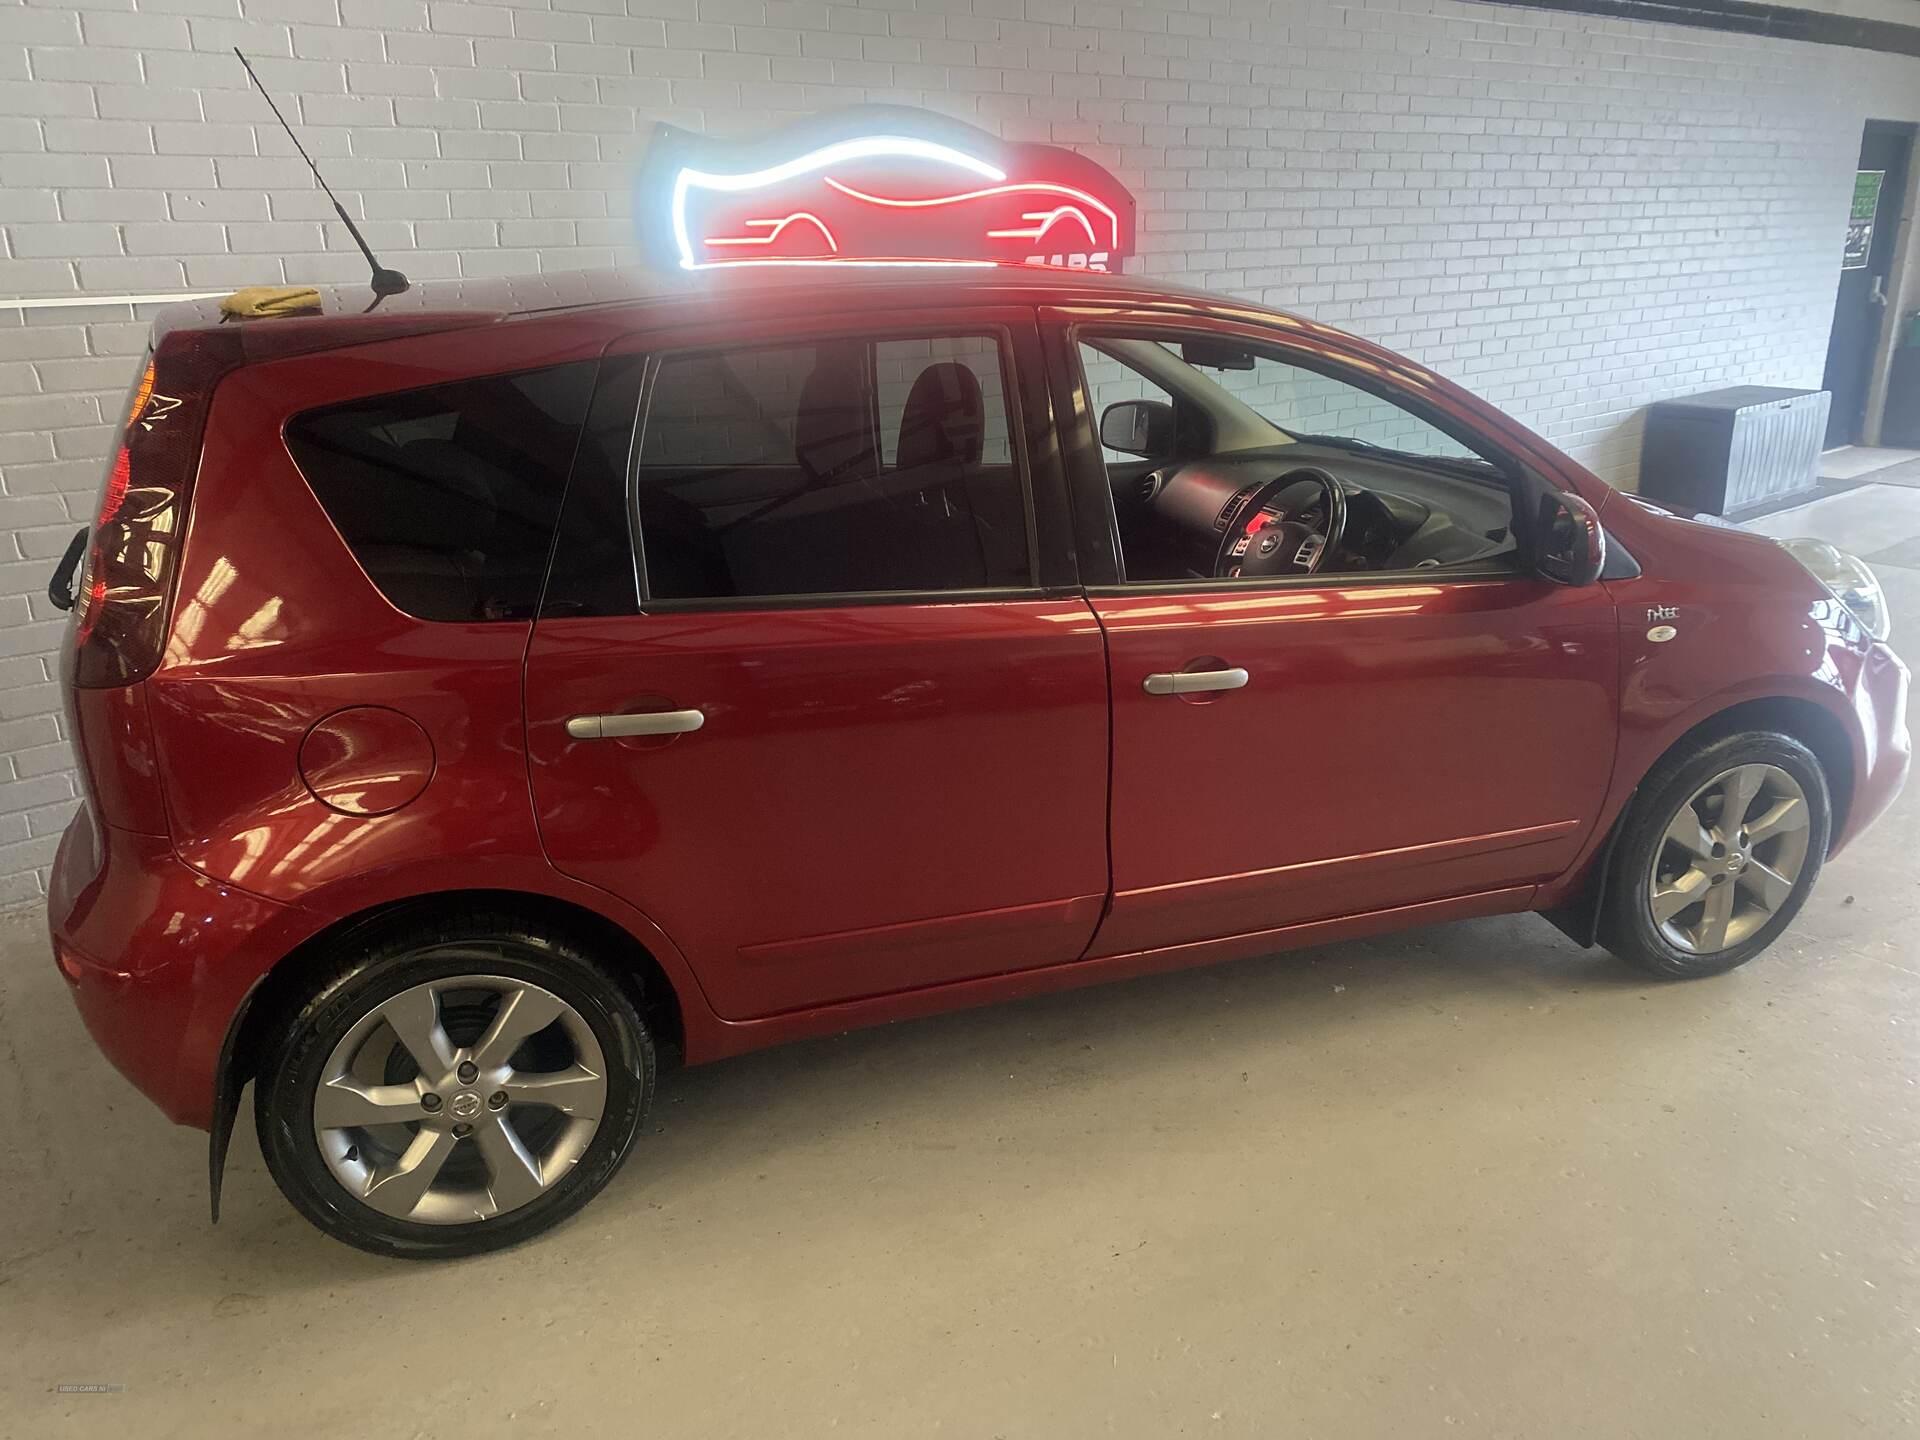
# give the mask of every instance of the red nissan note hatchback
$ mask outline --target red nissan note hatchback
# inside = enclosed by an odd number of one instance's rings
[[[363,315],[365,293],[329,294],[324,315],[224,323],[188,307],[162,319],[105,486],[63,663],[87,797],[60,846],[49,907],[56,958],[100,1047],[173,1120],[211,1130],[215,1193],[241,1088],[252,1079],[264,1156],[290,1201],[331,1236],[388,1255],[466,1254],[526,1239],[583,1206],[623,1162],[654,1091],[657,1055],[695,1064],[806,1035],[1442,919],[1533,909],[1663,977],[1710,975],[1749,960],[1790,923],[1824,861],[1888,805],[1909,766],[1906,684],[1871,573],[1847,556],[1684,520],[1618,494],[1517,424],[1415,364],[1311,321],[1142,282],[1057,272],[763,271],[679,282],[584,276],[418,288]]]

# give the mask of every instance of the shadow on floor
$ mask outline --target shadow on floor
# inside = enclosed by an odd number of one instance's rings
[[[1121,981],[802,1041],[699,1067],[665,1070],[631,1162],[587,1213],[614,1225],[687,1189],[729,1185],[770,1165],[782,1144],[858,1147],[873,1130],[915,1131],[929,1110],[990,1107],[1047,1093],[1124,1088],[1186,1067],[1209,1050],[1230,1068],[1250,1053],[1291,1057],[1367,1045],[1382,1027],[1419,1026],[1464,1014],[1551,1009],[1584,992],[1651,993],[1666,987],[1598,949],[1582,950],[1536,915],[1512,915],[1465,921]],[[229,1193],[238,1203],[214,1244],[268,1256],[286,1288],[336,1283],[342,1272],[390,1273],[392,1263],[353,1252],[312,1234],[274,1194],[252,1137],[249,1102],[229,1167]]]
[[[1119,1064],[1131,1072],[1191,1059],[1197,1043],[1251,1033],[1276,1046],[1310,1035],[1315,1043],[1334,1043],[1342,1027],[1374,1025],[1397,1014],[1428,1015],[1464,1009],[1551,1004],[1586,990],[1645,992],[1666,987],[1599,949],[1581,950],[1538,916],[1518,915],[1468,921],[1246,959],[876,1027],[757,1052],[713,1065],[667,1072],[661,1079],[658,1103],[671,1109],[674,1129],[689,1127],[710,1141],[757,1116],[769,1091],[846,1117],[848,1126],[863,1126],[893,1107],[899,1092],[888,1080],[909,1081],[920,1091],[966,1087],[982,1076],[1002,1076],[1064,1049],[1087,1046],[1102,1056],[1087,1063],[1086,1083],[1101,1083],[1100,1067]]]

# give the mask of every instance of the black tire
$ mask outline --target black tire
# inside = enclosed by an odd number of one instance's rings
[[[1609,871],[1608,888],[1601,905],[1599,934],[1602,944],[1620,958],[1658,977],[1673,979],[1698,978],[1727,972],[1762,953],[1791,922],[1812,889],[1825,857],[1831,826],[1831,795],[1820,762],[1805,745],[1785,733],[1748,731],[1725,735],[1663,757],[1646,776],[1624,819]],[[1698,953],[1673,945],[1655,922],[1652,911],[1653,870],[1669,823],[1693,794],[1735,766],[1769,764],[1787,772],[1803,790],[1808,812],[1806,849],[1789,897],[1756,929],[1738,943],[1710,953]]]
[[[360,1249],[389,1257],[452,1258],[509,1247],[548,1230],[582,1208],[622,1165],[652,1099],[657,1068],[653,1040],[618,979],[566,934],[529,918],[500,912],[405,922],[355,939],[318,969],[310,994],[267,1038],[255,1091],[256,1122],[262,1150],[274,1180],[295,1208],[322,1231]],[[605,1063],[607,1092],[598,1126],[568,1170],[520,1208],[463,1223],[420,1223],[382,1213],[360,1199],[330,1170],[313,1128],[315,1088],[336,1046],[370,1011],[397,995],[433,980],[476,973],[535,984],[567,1004],[589,1028]]]

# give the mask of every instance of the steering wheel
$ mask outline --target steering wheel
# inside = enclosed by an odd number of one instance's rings
[[[1291,470],[1260,487],[1239,509],[1239,516],[1222,537],[1213,568],[1215,578],[1254,578],[1317,573],[1342,540],[1348,519],[1345,490],[1331,473],[1310,465]],[[1321,519],[1307,524],[1301,518],[1319,509]]]

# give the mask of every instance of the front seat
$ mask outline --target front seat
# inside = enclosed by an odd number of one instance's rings
[[[871,482],[878,470],[879,458],[871,402],[866,383],[867,370],[864,347],[822,346],[799,394],[794,423],[795,459],[812,487],[860,480]]]
[[[940,548],[950,585],[1022,585],[1030,582],[1026,551],[1026,508],[1017,472],[1010,464],[985,467],[983,459],[987,422],[981,384],[972,367],[952,361],[929,364],[916,378],[903,408],[897,451],[898,484],[921,500],[923,511],[944,517]]]
[[[900,471],[938,467],[939,474],[929,474],[922,483],[932,487],[965,478],[981,462],[986,424],[980,382],[968,366],[955,362],[939,362],[925,367],[912,385],[902,412],[896,462]]]

